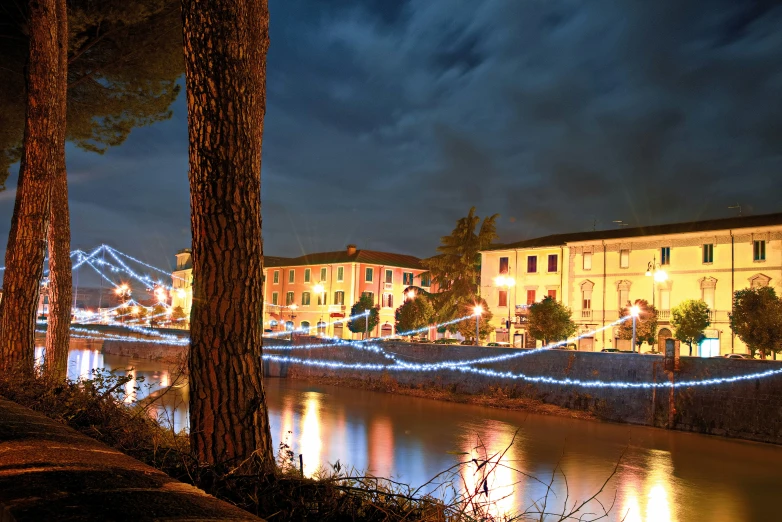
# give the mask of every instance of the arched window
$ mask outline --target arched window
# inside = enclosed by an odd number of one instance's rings
[[[386,323],[382,326],[381,331],[381,336],[385,337],[386,336],[391,336],[393,332],[393,328],[391,324],[390,323]]]
[[[342,338],[343,336],[343,324],[340,322],[338,322],[333,325],[334,330],[334,337],[338,338]]]
[[[311,324],[307,321],[302,321],[301,324],[300,328],[302,332],[307,333],[309,333],[310,325]]]
[[[326,323],[322,320],[317,323],[317,335],[322,336],[326,335]]]
[[[285,327],[286,331],[293,331],[294,327],[294,325],[293,321],[288,321],[285,323]]]

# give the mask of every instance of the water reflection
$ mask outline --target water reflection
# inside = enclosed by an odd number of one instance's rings
[[[486,481],[493,513],[518,513],[543,497],[549,480],[557,496],[553,505],[561,508],[567,492],[569,503],[585,500],[598,491],[623,456],[616,473],[599,498],[607,506],[615,504],[607,520],[625,520],[632,522],[778,520],[778,509],[774,500],[782,484],[782,451],[780,447],[646,428],[542,416],[327,386],[315,386],[299,381],[267,378],[265,386],[274,443],[287,442],[297,457],[302,453],[305,475],[338,460],[357,469],[419,486],[460,460],[495,458],[488,472],[474,463],[464,468],[458,484],[469,491],[480,490]],[[187,390],[173,369],[157,363],[101,355],[96,349],[71,351],[69,376],[88,376],[93,366],[129,372],[138,380],[144,376],[136,400],[156,400],[152,415],[177,430],[187,429]],[[537,476],[545,485],[518,472]],[[599,512],[599,506],[592,505],[588,511]],[[163,393],[173,384],[174,392]]]

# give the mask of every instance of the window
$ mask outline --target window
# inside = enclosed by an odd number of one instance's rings
[[[507,307],[508,305],[508,292],[505,290],[501,290],[499,291],[498,302],[498,307]]]
[[[393,306],[393,295],[390,293],[384,293],[383,296],[382,301],[382,305],[383,307],[392,308]]]
[[[335,291],[334,296],[334,304],[337,305],[344,305],[344,291]]]
[[[373,268],[366,267],[365,272],[365,282],[372,282],[373,280]]]
[[[326,334],[326,330],[327,326],[326,322],[320,320],[317,324],[317,332],[319,336],[325,336]]]
[[[302,321],[301,323],[300,330],[303,331],[309,332],[310,324],[308,321]]]
[[[322,267],[320,270],[320,282],[325,282],[327,278],[327,269],[326,267]]]
[[[286,306],[290,306],[294,301],[294,292],[290,291],[286,293]]]
[[[319,293],[317,297],[317,304],[320,305],[318,306],[327,304],[326,301],[326,294],[324,291],[323,293]]]
[[[507,257],[503,257],[499,258],[499,273],[502,274],[508,274],[509,268],[509,258]]]
[[[414,284],[414,282],[413,277],[414,277],[412,272],[403,272],[403,284],[406,286],[410,286]]]
[[[590,252],[586,252],[588,253],[583,253],[583,270],[591,270],[592,268],[592,253]]]
[[[629,268],[629,250],[623,249],[625,250],[620,250],[620,268]]]
[[[753,261],[765,261],[766,257],[766,244],[765,240],[757,240],[753,242]]]
[[[557,291],[554,289],[550,289],[547,293],[548,297],[553,298],[551,299],[556,300],[557,296]]]
[[[715,286],[705,287],[702,290],[702,300],[706,303],[710,310],[714,310],[715,294]]]
[[[619,304],[619,309],[624,309],[628,305],[629,299],[629,288],[619,288],[618,294]]]
[[[661,250],[661,265],[669,265],[670,263],[670,247],[662,247]]]
[[[374,304],[374,296],[373,292],[367,291],[362,293],[362,298],[365,297],[367,297],[370,301],[373,306]]]
[[[310,268],[306,268],[304,272],[304,282],[306,283],[310,283],[311,279],[311,270]]]
[[[305,306],[310,305],[311,299],[310,292],[303,292],[302,295],[301,302],[302,306]]]
[[[548,256],[548,272],[557,272],[558,268],[558,255],[556,254],[552,254]]]
[[[275,270],[273,273],[273,284],[279,284],[279,270]]]
[[[279,304],[278,299],[278,294],[277,292],[273,292],[272,295],[271,302],[273,305],[277,305]]]
[[[586,289],[586,288],[582,290],[582,308],[586,310],[591,310],[592,289]]]
[[[705,264],[709,263],[713,263],[713,250],[714,244],[703,244],[703,263]]]
[[[341,266],[337,268],[337,282],[343,282],[344,280],[344,267]]]
[[[527,272],[530,273],[536,273],[537,271],[537,256],[528,256],[527,259]]]
[[[421,277],[421,286],[424,287],[430,287],[431,285],[431,276],[428,272],[426,273],[421,274],[420,279]]]
[[[536,299],[536,291],[534,290],[527,290],[527,305],[531,305],[535,303]]]
[[[386,271],[385,269],[385,284],[389,284],[393,283],[393,270],[391,270],[387,269]]]
[[[290,283],[294,283],[295,281],[295,270],[291,269],[288,273],[288,282]]]

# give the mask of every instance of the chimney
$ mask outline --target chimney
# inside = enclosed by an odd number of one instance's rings
[[[356,245],[352,244],[348,244],[350,245],[347,245],[347,252],[348,256],[352,256],[355,255],[356,251]]]

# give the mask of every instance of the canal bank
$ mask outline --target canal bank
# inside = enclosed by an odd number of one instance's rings
[[[548,350],[528,353],[512,349],[389,342],[380,343],[385,353],[342,346],[289,350],[290,340],[265,340],[264,353],[284,357],[292,355],[305,363],[264,361],[264,376],[298,379],[474,404],[664,428],[778,444],[782,444],[782,375],[702,386],[674,387],[671,383],[727,378],[781,369],[782,362],[769,361],[682,357],[678,372],[665,371],[661,356]],[[531,378],[628,384],[625,388],[550,384],[443,368],[432,371],[348,369],[306,364],[314,361],[352,364],[389,365],[389,354],[401,361],[416,364],[436,364],[445,361],[466,361],[493,356],[516,356],[499,362],[470,365],[475,369],[524,375]],[[157,345],[150,343],[106,340],[103,346],[104,353],[131,357],[164,360],[183,357],[187,347]],[[305,336],[296,336],[292,342],[296,345],[310,345],[325,341]],[[634,388],[630,386],[645,383],[663,383],[658,388]]]

